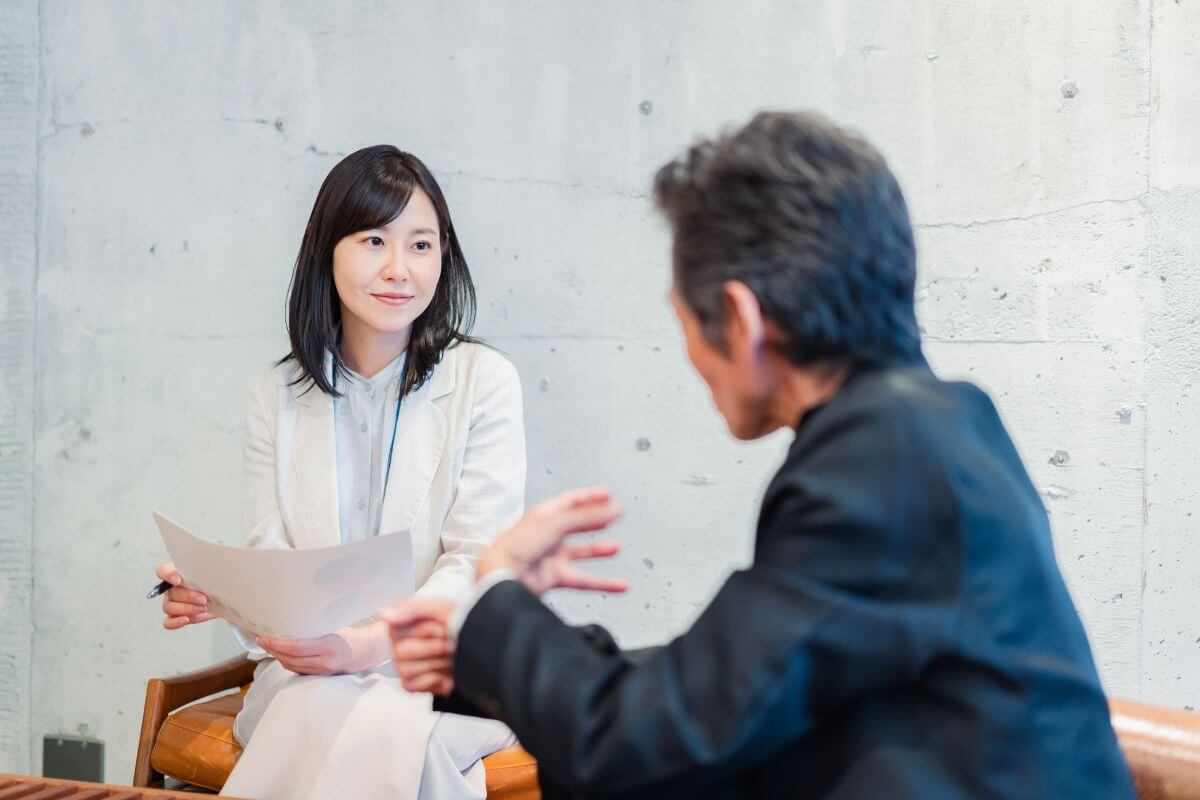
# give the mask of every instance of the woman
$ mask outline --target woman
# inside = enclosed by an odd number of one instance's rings
[[[251,395],[247,421],[244,525],[246,546],[268,548],[325,546],[405,530],[412,539],[416,595],[459,599],[472,585],[476,558],[495,534],[521,514],[526,470],[520,384],[514,368],[506,359],[468,337],[476,300],[469,272],[440,187],[419,159],[387,145],[354,152],[333,168],[318,193],[295,266],[287,308],[292,352],[264,376]],[[367,620],[316,640],[239,637],[254,656],[262,658],[234,731],[245,750],[223,793],[247,798],[424,797],[485,797],[482,757],[512,744],[511,732],[498,723],[432,712],[430,695],[405,693],[390,666],[386,626]],[[202,594],[186,588],[172,564],[163,564],[158,574],[176,585],[164,597],[165,628],[174,629],[210,619]]]

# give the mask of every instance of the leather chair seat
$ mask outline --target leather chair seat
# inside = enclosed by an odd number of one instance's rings
[[[246,688],[183,708],[168,716],[160,729],[150,757],[154,769],[175,779],[219,792],[243,751],[233,736],[234,721],[243,704]],[[484,758],[488,797],[503,800],[538,800],[540,796],[535,759],[520,747],[514,747]]]

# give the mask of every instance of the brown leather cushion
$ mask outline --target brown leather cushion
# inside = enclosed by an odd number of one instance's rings
[[[1131,768],[1139,798],[1143,800],[1200,800],[1200,714],[1124,700],[1110,700],[1110,708],[1113,724],[1123,752]]]
[[[169,716],[160,729],[151,754],[151,766],[159,772],[187,783],[219,791],[240,757],[242,749],[233,737],[233,722],[242,705],[247,686],[236,692],[183,708]],[[503,800],[540,800],[536,760],[519,746],[485,757],[488,797]]]

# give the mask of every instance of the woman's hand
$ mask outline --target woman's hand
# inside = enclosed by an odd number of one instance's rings
[[[156,567],[156,575],[159,579],[172,584],[172,588],[164,593],[162,606],[165,617],[162,626],[168,630],[176,630],[188,625],[208,621],[216,617],[207,612],[207,599],[201,592],[181,586],[183,579],[172,562],[166,562]]]
[[[308,639],[292,639],[273,637],[260,637],[256,643],[288,669],[299,674],[316,675],[332,675],[356,673],[375,667],[389,659],[389,646],[386,623],[376,622],[364,627],[346,627],[325,636]]]
[[[629,583],[624,579],[592,575],[573,568],[572,563],[578,560],[614,556],[619,550],[619,544],[612,540],[602,540],[580,544],[568,544],[565,540],[572,534],[605,529],[621,515],[622,509],[606,488],[594,487],[569,491],[533,506],[517,524],[500,535],[480,558],[476,571],[478,579],[496,569],[512,569],[529,590],[538,595],[556,587],[608,592],[625,592]]]
[[[454,686],[453,671],[454,644],[448,637],[448,621],[456,607],[452,601],[434,597],[413,597],[402,601],[381,613],[381,618],[389,624],[389,632],[392,644],[392,656],[398,677],[406,690],[413,693],[428,692],[443,696],[451,694]]]

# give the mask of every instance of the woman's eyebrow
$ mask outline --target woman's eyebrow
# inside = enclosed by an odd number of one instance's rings
[[[410,235],[416,235],[420,234],[431,235],[437,236],[437,231],[427,227],[423,227],[410,231]]]

